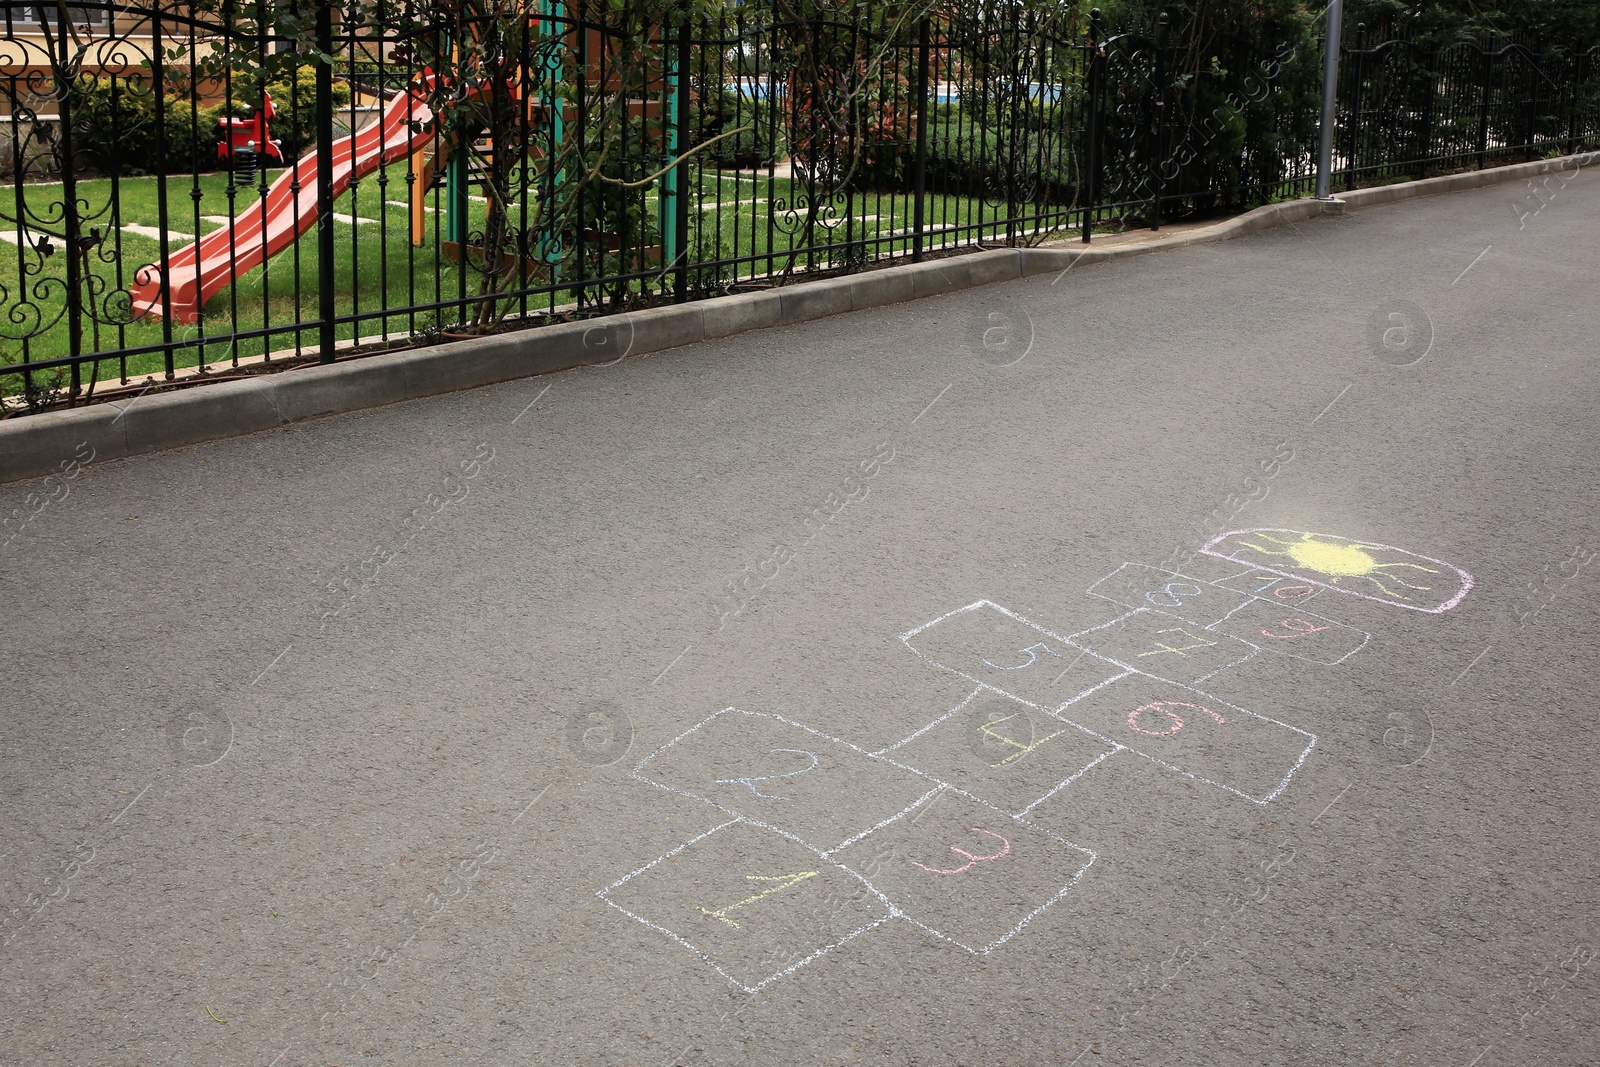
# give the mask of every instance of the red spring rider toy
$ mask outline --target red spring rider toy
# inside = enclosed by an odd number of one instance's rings
[[[271,137],[269,124],[276,114],[270,94],[263,94],[263,102],[252,117],[244,118],[222,117],[219,122],[222,139],[218,144],[218,158],[233,170],[235,185],[247,186],[254,183],[256,169],[263,166],[262,159],[270,159],[282,164],[283,156],[280,143]]]

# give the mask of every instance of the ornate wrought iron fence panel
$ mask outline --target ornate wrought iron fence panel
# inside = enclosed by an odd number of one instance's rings
[[[44,14],[31,0],[0,3],[0,296],[0,415],[23,414],[139,386],[142,379],[203,380],[255,372],[259,364],[312,359],[687,299],[976,246],[1029,244],[1098,225],[1153,226],[1310,192],[1318,64],[1312,37],[1276,42],[1248,32],[1208,40],[1209,61],[1164,18],[1154,26],[1106,27],[1098,17],[1006,0],[941,5],[894,15],[875,5],[840,6],[834,18],[783,22],[768,3],[735,4],[693,24],[646,24],[631,6],[575,0],[526,0],[511,18],[500,0],[454,4],[445,20],[428,0],[369,0],[339,9],[320,4],[309,36],[278,18],[277,0],[89,0]],[[1358,30],[1344,56],[1335,161],[1346,187],[1600,146],[1600,51],[1505,41],[1464,42],[1431,54],[1404,40],[1369,44]]]
[[[1370,44],[1359,26],[1353,43],[1343,51],[1341,74],[1337,168],[1346,189],[1470,167],[1482,168],[1595,146],[1593,125],[1597,102],[1587,84],[1595,52],[1521,41],[1490,40],[1459,42],[1434,52],[1402,39]]]

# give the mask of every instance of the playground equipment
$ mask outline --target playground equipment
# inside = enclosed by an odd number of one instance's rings
[[[411,241],[418,246],[426,241],[426,197],[436,169],[444,169],[446,192],[442,254],[459,260],[468,242],[468,145],[447,143],[452,139],[429,105],[438,76],[427,70],[408,89],[392,98],[379,121],[320,150],[313,148],[276,179],[261,198],[223,226],[169,255],[165,275],[158,265],[141,266],[130,289],[134,318],[170,316],[174,322],[195,323],[207,300],[290,245],[317,223],[320,159],[332,159],[332,196],[338,197],[366,175],[409,156],[416,179],[410,183]],[[668,100],[654,99],[648,90],[625,104],[629,117],[652,118],[668,113],[659,142],[670,165],[684,149],[680,126],[686,117],[687,79],[679,76],[679,60],[671,59],[656,71]],[[279,144],[269,136],[275,106],[266,97],[254,117],[224,120],[218,157],[238,166],[265,158],[284,159]],[[635,249],[646,263],[675,262],[683,253],[682,221],[677,210],[679,176],[675,167],[664,174],[657,207],[663,245]],[[502,87],[528,109],[530,127],[545,128],[559,145],[566,134],[568,104],[556,97],[552,86],[513,84]],[[553,279],[561,273],[559,245],[553,236],[541,239],[533,270]],[[592,36],[589,67],[596,83],[610,90],[619,86],[595,58],[605,49],[596,30],[581,29]],[[584,232],[600,254],[620,251],[618,235]],[[557,34],[562,4],[546,3],[547,34]],[[467,98],[485,95],[495,90],[479,85]],[[558,186],[568,177],[560,171],[547,179]]]
[[[217,147],[219,161],[227,164],[236,176],[236,184],[247,186],[254,183],[255,171],[264,158],[283,162],[281,142],[271,137],[269,123],[277,115],[270,94],[263,93],[263,104],[253,116],[245,118],[224,117],[219,122],[223,136]]]
[[[444,223],[440,250],[445,257],[459,261],[468,242],[469,188],[477,182],[464,146],[447,147],[441,142],[420,147],[412,157],[409,199],[412,244],[419,247],[426,241],[429,192],[439,176],[444,187]],[[687,117],[686,81],[680,87],[679,56],[671,56],[654,69],[653,84],[666,92],[644,90],[639,97],[626,101],[626,118],[660,122],[655,134],[667,154],[663,162],[676,159],[684,149],[683,124]],[[562,100],[550,82],[537,77],[530,82],[514,81],[506,90],[526,115],[526,130],[541,132],[526,149],[536,159],[549,146],[564,143],[568,124],[576,119],[572,102]],[[642,263],[659,267],[664,246],[669,261],[677,258],[679,220],[672,207],[678,194],[678,174],[674,168],[663,175],[656,219],[663,243],[634,249],[642,255]],[[587,80],[593,91],[614,92],[622,86],[618,73],[599,59],[609,47],[600,29],[586,26],[568,32],[586,35]],[[555,277],[561,274],[559,239],[546,234],[528,265],[536,276]],[[565,5],[558,0],[541,0],[541,37],[560,37]],[[618,235],[584,231],[591,252],[619,252]],[[491,137],[476,144],[475,153],[492,160],[496,147]],[[547,175],[549,193],[566,183],[565,171]]]
[[[161,317],[169,308],[173,322],[196,323],[203,303],[240,276],[278,253],[316,224],[318,152],[313,148],[274,181],[263,198],[230,222],[171,255],[166,279],[155,264],[141,268],[131,289],[134,317]],[[392,100],[379,121],[330,145],[334,197],[343,194],[354,181],[413,152],[418,144],[432,137],[433,114],[426,101],[434,78],[431,74]]]

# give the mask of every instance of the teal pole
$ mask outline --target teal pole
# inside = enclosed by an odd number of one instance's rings
[[[467,167],[469,146],[460,143],[452,154],[446,166],[446,188],[445,192],[446,208],[446,241],[456,243],[462,263],[466,260],[465,242],[466,238],[467,191]],[[452,46],[447,33],[443,44],[448,52]]]
[[[464,244],[466,227],[467,203],[467,157],[466,148],[463,144],[452,155],[446,167],[446,192],[447,210],[446,239],[459,245]]]
[[[662,191],[658,201],[658,220],[663,239],[664,264],[669,266],[677,263],[681,253],[682,235],[679,231],[680,212],[676,209],[682,192],[680,178],[682,168],[676,165],[682,146],[681,121],[685,110],[683,106],[679,49],[666,61],[667,124],[665,132],[667,162],[672,167],[662,177]]]
[[[551,49],[550,69],[540,73],[549,79],[541,93],[541,101],[544,106],[544,113],[550,117],[551,139],[548,158],[556,158],[564,138],[564,116],[562,102],[552,83],[560,78],[562,71],[558,52]],[[563,31],[557,20],[564,18],[564,4],[559,0],[541,0],[541,10],[546,19],[543,30],[546,35],[556,35]],[[541,240],[542,259],[550,263],[558,263],[561,253],[555,237],[548,231]],[[564,169],[546,177],[548,184],[548,207],[554,212],[558,191],[564,182]]]

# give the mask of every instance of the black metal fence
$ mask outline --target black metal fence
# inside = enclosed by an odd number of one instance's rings
[[[1218,214],[1312,191],[1322,50],[1308,23],[1276,41],[1242,32],[1200,52],[1164,17],[1154,27],[1114,28],[1094,14],[993,0],[898,14],[842,3],[837,17],[784,21],[756,2],[689,25],[650,25],[554,0],[431,8],[412,0],[336,10],[320,4],[314,27],[289,33],[266,0],[219,0],[215,7],[123,0],[51,8],[0,0],[0,171],[10,184],[0,195],[0,400],[7,415],[104,396],[143,380],[212,380],[282,363],[616,311],[980,246],[1014,245]],[[1600,51],[1519,41],[1474,41],[1431,52],[1404,41],[1368,42],[1362,30],[1348,36],[1339,91],[1336,188],[1577,151],[1600,145]]]
[[[1570,154],[1595,146],[1600,135],[1600,47],[1488,38],[1431,51],[1405,39],[1369,43],[1364,28],[1358,28],[1353,42],[1346,41],[1341,72],[1338,176],[1345,189],[1424,176],[1430,172],[1477,169],[1554,154]]]

